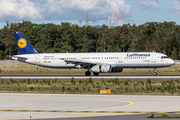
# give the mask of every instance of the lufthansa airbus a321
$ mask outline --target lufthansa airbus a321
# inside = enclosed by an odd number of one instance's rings
[[[86,76],[90,76],[92,71],[95,76],[98,76],[100,72],[101,73],[118,72],[122,72],[124,67],[125,68],[154,68],[154,75],[157,75],[156,70],[156,68],[166,67],[170,66],[174,64],[174,61],[171,59],[166,55],[161,53],[151,52],[119,52],[97,53],[41,53],[37,52],[23,35],[21,32],[17,31],[18,32],[14,32],[15,37],[19,53],[19,55],[15,55],[11,58],[25,63],[27,63],[39,66],[53,68],[73,68],[88,69],[85,73]]]

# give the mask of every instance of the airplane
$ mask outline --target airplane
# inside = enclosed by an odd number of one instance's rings
[[[153,68],[154,70],[154,75],[157,75],[156,68],[166,67],[174,65],[174,61],[164,54],[155,52],[115,52],[93,53],[41,53],[37,52],[29,42],[20,31],[15,31],[14,34],[16,41],[16,42],[18,49],[19,55],[14,55],[13,54],[12,59],[31,64],[43,67],[54,68],[65,68],[72,69],[70,68],[88,69],[85,73],[86,76],[90,76],[92,71],[95,76],[99,76],[99,73],[122,72],[124,68]]]

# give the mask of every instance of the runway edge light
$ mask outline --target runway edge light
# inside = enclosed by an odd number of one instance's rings
[[[110,88],[109,90],[100,90],[100,94],[110,94],[111,92]]]

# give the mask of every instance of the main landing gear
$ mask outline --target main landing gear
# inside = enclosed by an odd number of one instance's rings
[[[85,74],[86,76],[90,76],[91,74],[91,72],[90,71],[86,71]],[[98,76],[99,74],[100,73],[93,72],[94,76]]]
[[[156,68],[153,68],[154,72],[154,76],[156,76],[157,75]]]
[[[91,74],[91,72],[90,71],[86,71],[85,74],[86,76],[90,76]]]
[[[100,74],[95,72],[94,73],[93,72],[94,76],[98,76]]]

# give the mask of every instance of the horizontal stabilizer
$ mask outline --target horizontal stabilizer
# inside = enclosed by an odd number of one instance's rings
[[[12,56],[12,59],[29,59],[27,57],[19,56],[16,55]]]

